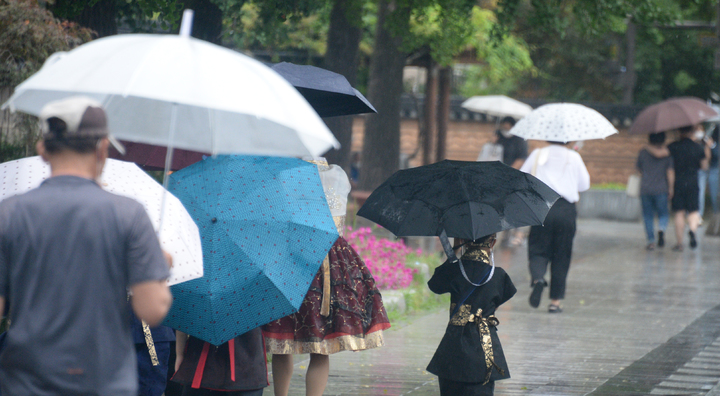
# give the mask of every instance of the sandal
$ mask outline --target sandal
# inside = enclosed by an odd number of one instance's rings
[[[681,252],[683,251],[683,246],[678,244],[679,245],[675,245],[672,249],[672,251]]]
[[[650,243],[646,246],[646,250],[648,251],[652,251],[655,250],[655,245],[654,243]]]
[[[561,307],[559,305],[551,304],[550,304],[548,308],[548,312],[551,313],[560,313],[563,311]]]

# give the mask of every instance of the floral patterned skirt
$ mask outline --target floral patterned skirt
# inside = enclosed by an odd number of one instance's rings
[[[382,302],[382,298],[368,269],[357,253],[341,236],[335,243],[328,254],[330,281],[330,307],[328,316],[321,315],[321,309],[325,276],[322,266],[318,272],[298,312],[269,323],[263,326],[267,352],[274,354],[294,354],[311,353],[327,355],[346,350],[355,351],[374,348],[384,345],[382,331],[390,327],[388,317]]]

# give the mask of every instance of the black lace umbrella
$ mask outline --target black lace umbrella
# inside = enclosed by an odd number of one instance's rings
[[[394,174],[373,192],[357,214],[386,228],[398,236],[439,236],[449,257],[454,257],[446,237],[455,237],[472,240],[501,231],[524,226],[542,224],[550,208],[559,197],[555,191],[533,176],[498,162],[471,162],[446,160],[434,164],[400,171]]]

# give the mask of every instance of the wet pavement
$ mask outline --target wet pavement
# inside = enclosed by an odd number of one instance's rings
[[[498,310],[499,332],[512,379],[496,382],[496,395],[707,395],[720,396],[720,238],[700,236],[699,248],[678,253],[667,248],[645,252],[644,232],[640,223],[620,223],[597,220],[580,220],[562,314],[547,313],[547,288],[539,309],[530,308],[527,301],[530,292],[526,248],[496,249],[496,263],[506,269],[518,289],[516,296]],[[331,356],[330,379],[324,395],[439,395],[437,378],[424,370],[443,334],[448,313],[444,310],[417,318],[408,324],[385,332],[386,346],[362,352],[342,352]],[[295,356],[295,366],[290,395],[305,395],[304,377],[308,362],[307,355]],[[667,244],[674,245],[674,236],[669,234]],[[263,395],[273,395],[271,385]]]

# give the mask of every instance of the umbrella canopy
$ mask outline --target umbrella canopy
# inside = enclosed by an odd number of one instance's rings
[[[38,72],[16,87],[14,94],[3,106],[37,116],[45,103],[74,95],[82,94],[100,101],[106,109],[110,130],[118,139],[209,153],[241,153],[286,156],[320,155],[331,148],[339,146],[332,134],[305,99],[283,78],[263,64],[237,52],[186,36],[129,34],[106,37],[92,41],[68,52],[53,55]]]
[[[699,99],[691,97],[683,97],[670,99],[645,108],[634,120],[629,132],[631,134],[647,134],[673,130],[678,128],[696,125],[718,116],[719,113]]]
[[[540,106],[520,121],[511,129],[510,133],[528,140],[536,140],[565,142],[598,139],[603,139],[610,135],[618,133],[617,129],[600,113],[583,105],[571,103],[554,103]]]
[[[367,113],[377,113],[376,109],[370,103],[357,89],[353,88],[344,76],[318,67],[281,62],[272,66],[272,69],[282,76],[300,92],[321,117],[328,117]]]
[[[541,225],[550,208],[559,197],[552,189],[533,176],[496,161],[492,162],[470,162],[445,160],[434,164],[400,171],[394,174],[373,192],[357,214],[373,221],[399,236],[440,236],[444,231],[448,236],[472,240],[500,231],[530,225]]]
[[[486,96],[474,96],[464,101],[461,105],[464,108],[476,112],[498,117],[504,117],[509,116],[518,119],[522,118],[534,111],[532,107],[522,102],[503,95],[488,95]]]
[[[271,321],[288,315],[298,310],[321,263],[338,236],[338,232],[330,212],[316,166],[298,159],[263,157],[220,156],[208,158],[172,174],[170,178],[170,189],[185,205],[200,229],[204,259],[205,277],[172,287],[174,302],[164,324],[216,345],[221,344],[239,335]]]
[[[109,157],[120,160],[132,162],[136,164],[145,170],[164,170],[167,152],[167,147],[123,141],[121,142],[125,149],[125,154],[121,154],[111,145],[109,152]],[[173,152],[172,161],[168,170],[176,171],[202,160],[204,156],[211,155],[208,153],[202,153],[188,150],[176,149]]]
[[[171,194],[167,194],[160,240],[162,248],[173,256],[173,265],[168,283],[173,285],[203,276],[203,261],[200,237],[198,228],[180,201]],[[100,183],[102,188],[112,193],[132,198],[140,202],[147,212],[156,231],[160,225],[161,196],[166,192],[162,186],[133,163],[108,159],[103,170]],[[50,176],[50,168],[39,156],[35,156],[0,164],[0,178],[2,182],[0,189],[0,200],[26,192],[37,187]]]

